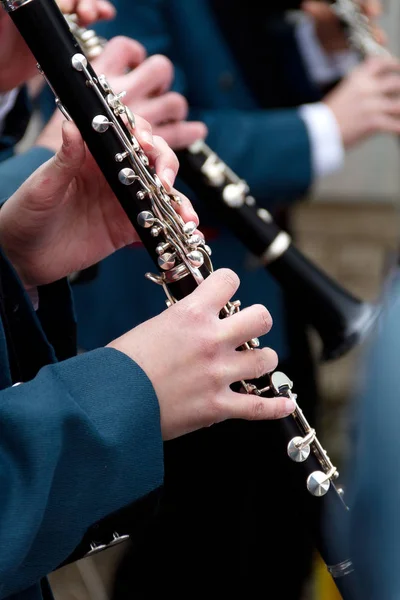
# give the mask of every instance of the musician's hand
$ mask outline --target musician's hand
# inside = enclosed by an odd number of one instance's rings
[[[144,47],[136,41],[125,37],[114,37],[106,46],[101,55],[91,62],[96,72],[105,74],[113,90],[117,92],[127,91],[123,101],[135,113],[140,115],[152,125],[153,134],[164,138],[170,147],[176,150],[187,147],[197,140],[204,139],[207,133],[206,127],[203,123],[186,121],[188,110],[187,100],[180,94],[169,91],[173,80],[173,66],[170,60],[164,56],[156,55],[146,58],[146,52]],[[45,146],[55,151],[60,145],[62,115],[56,113],[49,122],[37,140],[36,145]]]
[[[324,100],[334,114],[339,125],[344,145],[347,149],[367,137],[375,133],[382,132],[400,133],[400,63],[397,59],[384,57],[375,57],[367,60],[346,77]]]
[[[63,128],[64,143],[58,153],[34,173],[2,207],[0,213],[0,244],[19,274],[26,288],[42,285],[59,279],[75,271],[81,270],[95,263],[120,248],[138,240],[138,236],[99,170],[92,156],[87,152],[77,129],[71,122],[65,122]],[[171,190],[178,168],[178,162],[174,153],[161,138],[152,136],[150,125],[137,116],[137,138],[165,186]],[[185,221],[192,220],[197,221],[197,216],[185,197],[181,206],[176,207]]]
[[[277,353],[267,348],[239,352],[235,349],[252,338],[262,336],[270,330],[272,322],[269,312],[262,305],[255,305],[225,319],[218,318],[220,311],[236,292],[239,284],[238,278],[231,270],[221,269],[212,274],[191,294],[156,317],[139,326],[108,345],[126,354],[141,366],[152,382],[160,404],[162,433],[165,440],[171,439],[198,429],[232,418],[256,420],[281,418],[293,412],[295,407],[294,402],[285,398],[268,399],[231,391],[229,385],[240,380],[256,378],[275,369],[277,365]]]
[[[112,4],[106,0],[57,0],[58,5],[64,14],[76,14],[80,25],[85,26],[100,20],[109,20],[115,17],[116,11]]]
[[[323,1],[317,0],[304,0],[301,6],[302,10],[307,14],[312,17],[315,23],[316,32],[320,42],[325,51],[329,53],[345,50],[349,47],[346,34],[342,25],[329,4]],[[383,31],[374,21],[380,16],[382,9],[380,0],[359,0],[363,13],[370,19],[372,30],[377,41],[382,44],[386,44],[386,37]]]

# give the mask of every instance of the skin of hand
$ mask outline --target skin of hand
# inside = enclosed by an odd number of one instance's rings
[[[157,54],[146,59],[145,48],[135,40],[121,36],[114,38],[107,43],[101,55],[92,61],[92,66],[98,74],[105,74],[112,88],[116,92],[127,91],[123,101],[135,113],[140,115],[151,124],[154,135],[164,138],[170,147],[176,150],[187,147],[197,140],[206,138],[207,128],[203,123],[186,121],[188,113],[188,104],[185,98],[180,94],[169,90],[173,79],[173,64],[167,57]],[[36,140],[36,145],[43,146],[55,151],[60,146],[62,116],[57,111]]]
[[[329,106],[336,118],[340,129],[344,146],[346,150],[370,135],[380,132],[400,133],[400,63],[397,59],[389,57],[373,57],[358,66],[331,92],[325,97],[324,102]]]
[[[268,348],[237,352],[237,348],[251,338],[262,336],[270,330],[272,323],[271,315],[263,305],[253,305],[228,318],[220,319],[219,314],[223,306],[232,298],[239,286],[239,280],[236,274],[227,269],[219,269],[203,281],[195,291],[159,315],[113,341],[109,346],[121,351],[138,363],[151,380],[159,401],[163,439],[168,440],[231,418],[254,420],[277,419],[291,414],[295,408],[295,402],[286,398],[265,399],[258,396],[234,392],[229,386],[234,382],[256,378],[275,369],[278,361],[276,353]]]
[[[4,10],[0,7],[0,93],[8,91],[28,81],[37,73],[36,62],[33,56],[14,25],[10,18]],[[115,15],[116,11],[112,4],[105,0],[59,0],[58,3],[61,9],[65,12],[73,12],[77,14],[82,25],[86,25],[95,21],[112,19]]]
[[[338,18],[332,10],[329,4],[320,0],[305,0],[301,5],[302,10],[307,14],[312,17],[315,23],[316,32],[320,42],[325,51],[329,53],[346,50],[348,47],[348,42],[346,37],[346,33]],[[386,44],[386,37],[382,29],[376,25],[375,20],[380,17],[382,10],[382,5],[380,0],[358,0],[363,12],[370,20],[372,30],[376,40],[382,44]]]
[[[65,121],[63,125],[63,144],[55,156],[37,170],[2,207],[0,213],[0,244],[19,275],[26,289],[53,282],[71,273],[88,267],[122,247],[139,240],[136,232],[102,175],[93,158],[86,149],[79,132],[73,123]],[[163,139],[152,136],[149,124],[137,116],[136,137],[167,190],[176,193],[172,188],[178,168],[178,159]],[[189,201],[181,196],[182,204],[174,206],[184,221],[199,221]]]

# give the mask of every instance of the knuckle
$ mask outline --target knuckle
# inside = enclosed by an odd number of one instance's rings
[[[200,303],[190,300],[184,304],[182,303],[180,308],[184,319],[189,321],[193,325],[191,326],[201,325],[205,322],[205,314],[202,306]]]
[[[170,92],[170,100],[176,111],[178,119],[183,119],[187,116],[189,108],[188,107],[188,102],[185,97],[181,94],[177,92]]]
[[[275,369],[278,363],[278,359],[277,355],[275,351],[269,348],[263,348],[265,349],[256,350],[252,351],[253,365],[254,368],[253,375],[255,378],[259,378]]]
[[[279,359],[277,354],[276,351],[270,348],[263,348],[262,351],[264,358],[265,363],[264,368],[264,373],[268,373],[274,370],[275,370],[278,365]]]
[[[149,60],[154,68],[155,68],[160,77],[168,81],[172,80],[174,69],[173,64],[171,60],[165,56],[160,54],[156,54],[151,56]]]
[[[260,351],[253,351],[254,357],[254,378],[258,378],[265,374],[267,366],[267,363],[266,358],[264,352]]]
[[[265,401],[259,398],[255,397],[254,398],[251,406],[249,418],[251,420],[260,420],[264,418],[265,418]]]
[[[224,269],[220,269],[215,273],[218,273],[220,278],[226,285],[228,287],[232,289],[232,294],[235,293],[239,286],[240,280],[237,274],[233,270],[222,268]]]
[[[217,352],[217,346],[214,342],[214,344],[208,345],[209,351],[209,359],[207,371],[207,375],[209,390],[212,393],[213,403],[218,403],[218,394],[215,393],[222,388],[225,377],[225,373],[226,369],[223,365],[219,365],[215,359],[215,355]]]
[[[258,304],[260,305],[254,305],[254,309],[258,316],[260,331],[260,335],[269,332],[272,326],[272,319],[271,315],[267,309],[264,305]]]
[[[210,370],[216,382],[221,380],[223,368],[222,368],[216,363],[216,359],[219,353],[220,344],[217,339],[213,336],[203,335],[199,339],[202,355],[206,360],[208,362]]]

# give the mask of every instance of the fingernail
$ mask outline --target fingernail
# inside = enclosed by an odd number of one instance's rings
[[[175,173],[172,169],[168,168],[166,168],[163,173],[163,175],[164,185],[167,187],[168,191],[172,189],[175,178]]]
[[[285,413],[285,414],[289,415],[289,414],[293,413],[296,407],[296,403],[293,399],[287,398],[284,403]]]

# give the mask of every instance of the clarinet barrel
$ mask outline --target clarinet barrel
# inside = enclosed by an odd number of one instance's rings
[[[291,241],[290,236],[279,228],[267,210],[256,205],[256,201],[251,195],[247,183],[239,178],[204,142],[198,142],[189,149],[178,152],[180,167],[179,175],[199,197],[208,204],[213,214],[217,215],[222,223],[230,228],[245,246],[259,259],[260,265],[265,267],[279,283],[284,291],[301,299],[302,310],[307,323],[314,328],[322,342],[322,360],[326,361],[340,357],[357,345],[369,332],[379,313],[379,307],[360,300],[353,296],[298,250]]]

